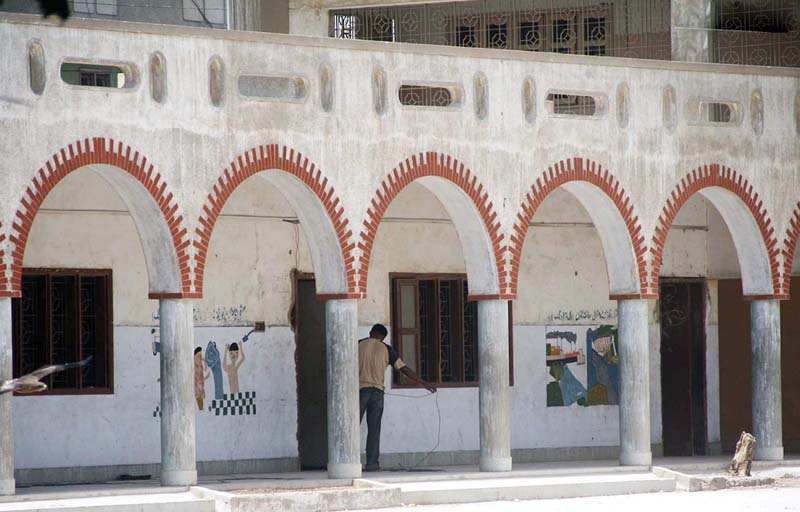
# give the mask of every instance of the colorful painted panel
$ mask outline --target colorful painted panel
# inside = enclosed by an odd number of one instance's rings
[[[561,326],[545,329],[546,365],[549,377],[546,390],[548,407],[571,406],[615,405],[619,403],[618,375],[617,328],[610,325],[601,325],[595,328],[587,328],[583,326]]]

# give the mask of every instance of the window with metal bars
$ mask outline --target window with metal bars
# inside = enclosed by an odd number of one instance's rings
[[[42,380],[49,387],[45,393],[70,394],[112,393],[113,389],[112,328],[112,282],[110,270],[24,269],[22,280],[22,297],[12,301],[13,372],[15,378],[47,365],[74,362],[93,356],[91,362],[83,367],[53,374]]]
[[[447,274],[404,274],[392,276],[392,343],[403,361],[426,381],[442,386],[463,386],[478,385],[478,325],[477,302],[468,300],[466,276]],[[511,356],[511,306],[509,302],[509,351]],[[394,381],[405,386],[406,382]]]

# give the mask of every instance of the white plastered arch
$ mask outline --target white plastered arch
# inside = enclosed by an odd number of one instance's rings
[[[709,200],[721,215],[731,235],[739,261],[742,283],[743,295],[748,296],[770,296],[775,293],[769,255],[762,233],[751,211],[742,199],[734,193],[721,187],[709,187],[698,191],[702,196]]]
[[[334,225],[321,201],[311,189],[294,175],[278,170],[259,171],[256,175],[276,187],[294,210],[304,231],[314,270],[318,295],[343,295],[348,293],[347,272],[341,246]]]
[[[103,178],[114,190],[127,207],[134,222],[142,247],[148,273],[149,290],[150,294],[181,294],[183,291],[180,267],[173,237],[163,213],[154,199],[143,185],[132,176],[121,169],[107,164],[94,164],[88,167]]]
[[[425,176],[416,180],[436,197],[448,213],[456,229],[465,261],[468,282],[469,294],[475,296],[498,296],[500,292],[498,271],[493,244],[484,222],[476,206],[468,195],[454,183],[444,178],[432,176]]]
[[[644,292],[640,287],[639,271],[636,254],[628,227],[619,210],[611,198],[598,187],[590,183],[582,181],[571,181],[561,186],[576,198],[591,218],[600,239],[606,264],[609,284],[609,293],[613,296],[635,295]]]

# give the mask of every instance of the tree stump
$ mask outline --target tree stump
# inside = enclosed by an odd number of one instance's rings
[[[743,473],[746,477],[751,475],[751,467],[756,440],[754,436],[744,431],[743,431],[736,446],[735,454],[730,464],[728,472],[732,475],[740,477]]]

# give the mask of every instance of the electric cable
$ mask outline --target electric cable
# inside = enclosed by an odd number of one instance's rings
[[[441,412],[438,400],[438,393],[429,392],[423,395],[407,395],[385,392],[384,395],[406,398],[410,398],[414,399],[423,398],[434,395],[437,414],[437,432],[435,445],[421,458],[414,464],[407,467],[401,464],[398,464],[400,470],[409,472],[417,470],[439,446],[441,434]]]

